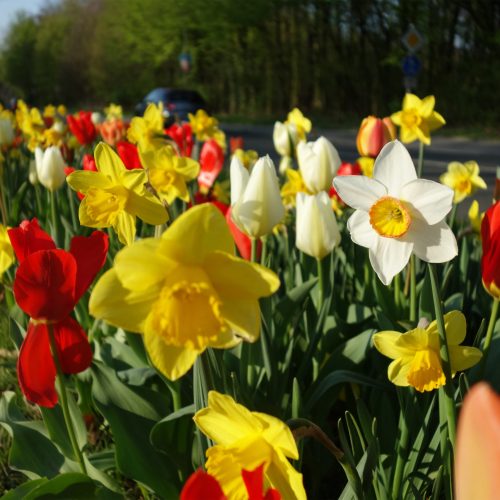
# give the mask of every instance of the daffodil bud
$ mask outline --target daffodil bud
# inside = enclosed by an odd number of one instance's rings
[[[276,151],[282,156],[287,157],[292,157],[297,143],[297,129],[295,125],[291,124],[287,124],[277,121],[274,125],[273,136],[273,140]]]
[[[317,193],[321,191],[328,191],[332,185],[333,178],[341,164],[341,160],[337,151],[330,141],[328,141],[325,137],[321,137],[314,142],[300,142],[297,147],[297,155],[300,171],[307,188],[313,193]]]
[[[389,117],[382,119],[373,116],[364,117],[359,129],[356,142],[358,151],[361,156],[374,158],[378,156],[383,146],[396,138],[396,133],[395,128]]]
[[[323,191],[315,195],[308,195],[304,193],[297,193],[296,202],[296,246],[303,252],[319,260],[320,260],[330,253],[340,242],[341,237],[327,192]]]
[[[65,181],[66,176],[65,175],[64,168],[65,164],[59,148],[55,146],[51,146],[44,151],[40,148],[35,148],[35,153],[36,169],[39,182],[45,187],[51,191],[55,191],[61,187]]]
[[[272,232],[273,228],[284,217],[285,211],[281,198],[275,167],[269,156],[259,158],[255,164],[250,174],[236,157],[233,157],[230,168],[232,216],[237,226],[250,237],[258,238]]]
[[[5,146],[10,146],[14,139],[14,132],[11,120],[7,118],[0,118],[0,146],[7,145]]]

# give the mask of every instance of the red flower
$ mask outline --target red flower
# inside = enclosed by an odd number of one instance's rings
[[[67,122],[70,130],[77,139],[80,144],[85,146],[93,143],[97,135],[97,131],[91,119],[91,111],[79,111],[78,115],[67,115]]]
[[[123,162],[125,166],[128,170],[137,169],[142,169],[143,167],[140,161],[138,151],[136,146],[126,141],[119,141],[116,146],[118,154]]]
[[[276,489],[270,488],[267,491],[265,495],[263,495],[263,474],[264,464],[262,464],[252,471],[242,470],[242,475],[248,494],[248,500],[281,500],[281,495]]]
[[[198,182],[200,189],[208,190],[212,187],[224,164],[224,150],[219,146],[215,140],[211,139],[204,143],[200,153],[200,157],[199,159],[201,168],[198,177]]]
[[[351,163],[343,162],[337,171],[336,176],[353,175],[362,175],[362,170],[357,162],[353,164]],[[329,197],[331,198],[336,197],[342,204],[343,202],[333,186],[329,189]]]
[[[229,208],[226,213],[226,220],[229,226],[230,231],[240,254],[244,259],[249,260],[251,259],[251,240],[246,234],[242,232],[234,222],[231,216],[231,208]],[[260,259],[262,248],[262,243],[260,239],[258,239],[257,244],[257,259]]]
[[[483,283],[486,289],[495,299],[500,300],[500,201],[498,201],[487,210],[483,219],[481,227],[482,244],[483,248],[483,254],[481,263]]]
[[[91,364],[92,352],[85,333],[82,328],[70,315],[75,306],[87,289],[105,262],[108,246],[107,234],[95,230],[90,237],[77,236],[72,239],[69,251],[57,249],[51,237],[40,228],[36,219],[20,223],[19,227],[9,230],[10,239],[20,265],[17,270],[13,288],[15,299],[20,308],[31,317],[25,338],[20,350],[17,368],[20,388],[29,401],[47,407],[53,407],[57,402],[57,393],[55,389],[56,370],[50,349],[49,336],[49,327],[53,330],[62,371],[67,374],[81,372]]]
[[[233,136],[235,137],[230,137],[230,150],[231,154],[235,154],[233,153],[238,149],[243,149],[244,143],[243,137],[239,136]]]
[[[173,139],[176,143],[178,147],[181,156],[191,157],[194,141],[191,125],[187,123],[181,125],[177,123],[175,123],[169,127],[165,129],[165,133]]]
[[[211,192],[205,194],[198,191],[194,195],[194,200],[196,205],[207,203],[211,203],[225,216],[229,209],[229,205],[219,201],[212,196]],[[190,207],[191,205],[189,202],[188,206]]]
[[[92,154],[87,154],[83,155],[82,164],[83,170],[97,172],[97,169],[94,157]]]

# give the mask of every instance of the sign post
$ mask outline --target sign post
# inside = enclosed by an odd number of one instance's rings
[[[401,63],[404,77],[403,82],[406,93],[411,92],[417,85],[417,78],[422,66],[421,61],[415,53],[420,49],[424,42],[424,38],[411,23],[409,27],[402,39],[402,42],[408,52],[403,59]]]

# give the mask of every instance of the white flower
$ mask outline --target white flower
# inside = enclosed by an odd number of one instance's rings
[[[66,176],[64,171],[65,163],[63,159],[59,148],[55,146],[51,146],[44,151],[40,147],[35,149],[36,170],[39,182],[46,188],[52,191],[59,189],[65,181]]]
[[[273,140],[276,151],[282,156],[290,157],[294,156],[294,153],[298,138],[297,135],[297,127],[293,124],[287,124],[277,121],[274,123]]]
[[[398,140],[385,145],[375,162],[373,179],[363,176],[337,176],[334,181],[334,186],[345,203],[356,209],[348,221],[347,226],[354,242],[369,249],[369,257],[372,266],[382,282],[387,285],[406,266],[412,252],[421,259],[428,262],[439,263],[449,261],[457,255],[458,251],[455,236],[444,220],[452,206],[453,193],[451,189],[436,182],[417,178],[415,167],[407,150]]]
[[[251,174],[242,166],[240,161],[234,156],[230,166],[232,218],[238,227],[250,237],[258,238],[272,232],[273,228],[284,217],[285,211],[281,198],[279,186],[275,168],[273,163],[269,156],[261,157],[254,165]]]
[[[320,260],[330,253],[340,242],[341,238],[334,213],[333,212],[330,199],[326,192],[323,191],[315,195],[308,195],[304,193],[298,193],[296,197],[296,246],[303,252],[319,260]]]
[[[91,115],[91,121],[94,125],[98,125],[103,122],[103,117],[101,113],[99,112],[92,112]]]
[[[328,191],[331,187],[334,176],[341,164],[341,160],[337,151],[330,141],[328,141],[325,137],[321,137],[314,142],[300,142],[297,147],[297,157],[300,171],[302,175],[304,182],[309,190],[314,193],[322,191]]]

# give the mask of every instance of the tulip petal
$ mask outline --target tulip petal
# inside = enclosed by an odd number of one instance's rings
[[[69,316],[53,326],[57,348],[62,370],[65,374],[69,374],[78,373],[88,368],[92,361],[92,351],[85,332],[79,323]],[[48,328],[46,324],[40,326]]]
[[[33,403],[46,407],[54,407],[58,400],[58,396],[55,387],[56,371],[51,352],[46,325],[40,324],[36,325],[31,321],[28,326],[27,332],[19,353],[19,357],[17,365],[17,369],[19,385],[26,398]]]
[[[132,291],[124,288],[117,276],[116,270],[112,269],[103,274],[94,287],[91,294],[89,302],[89,312],[95,317],[104,320],[113,325],[135,333],[142,333],[144,330],[144,324],[153,304],[158,298],[158,291],[156,287],[152,287],[141,292]]]
[[[30,254],[40,250],[51,250],[57,248],[51,237],[44,231],[40,227],[36,218],[33,218],[31,221],[25,220],[17,227],[8,230],[8,234],[13,248],[19,263],[22,263]]]
[[[448,187],[433,181],[422,179],[416,179],[403,186],[401,190],[401,199],[412,206],[412,216],[417,215],[430,225],[436,224],[444,219],[451,209],[454,195],[453,190]]]
[[[353,175],[348,175],[344,176],[337,176],[333,181],[334,187],[343,201],[350,207],[368,212],[371,206],[380,198],[387,194],[387,189],[383,184],[374,179],[369,178],[365,176]]]
[[[374,169],[374,179],[386,186],[388,195],[401,199],[401,188],[405,185],[417,178],[416,171],[413,162],[409,153],[402,143],[396,140],[388,143],[383,147],[375,162]]]
[[[241,198],[246,187],[248,183],[249,178],[249,174],[248,170],[244,167],[239,159],[236,155],[233,155],[230,166],[231,192],[231,205],[233,205]]]
[[[109,244],[107,235],[101,231],[95,231],[88,237],[76,236],[72,238],[70,245],[70,252],[75,259],[77,265],[77,269],[75,289],[75,303],[83,295],[105,263]]]
[[[75,304],[75,287],[77,271],[77,265],[75,259],[70,253],[63,250],[44,250],[33,253],[19,265],[13,287],[16,301],[21,309],[34,319],[42,319],[58,321],[69,315]]]
[[[419,258],[427,262],[439,263],[446,262],[454,258],[458,253],[458,249],[456,239],[454,234],[444,220],[434,225],[428,225],[425,221],[413,217],[409,232],[400,239],[414,243],[413,251]]]
[[[386,285],[390,284],[395,275],[402,271],[408,262],[413,248],[413,243],[394,238],[387,238],[378,236],[376,244],[369,251],[369,256],[371,265],[381,281]]]
[[[204,498],[211,500],[226,500],[226,498],[221,487],[215,478],[201,469],[199,469],[189,477],[182,490],[180,496],[180,500],[198,500]]]
[[[376,245],[378,241],[378,236],[377,234],[371,225],[369,219],[369,215],[367,212],[360,210],[356,210],[348,220],[347,225],[352,241],[357,244],[366,248],[370,248]]]

